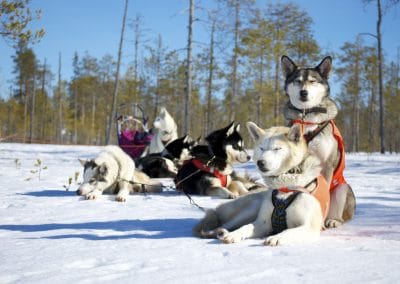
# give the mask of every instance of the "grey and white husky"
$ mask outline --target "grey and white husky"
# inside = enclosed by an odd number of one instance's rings
[[[281,60],[283,73],[285,78],[284,88],[289,100],[286,105],[283,113],[290,124],[300,124],[303,128],[305,136],[308,142],[308,149],[319,157],[322,163],[322,173],[330,185],[331,195],[331,200],[329,213],[325,222],[327,227],[336,227],[353,217],[355,209],[355,197],[351,188],[344,179],[343,174],[345,159],[345,154],[343,140],[338,129],[333,121],[338,112],[336,104],[330,97],[330,88],[328,79],[332,66],[332,58],[329,56],[325,57],[316,67],[298,67],[288,56],[282,56]]]
[[[247,194],[236,199],[222,204],[215,209],[208,210],[205,217],[194,227],[193,232],[196,236],[207,238],[217,238],[226,243],[234,243],[249,238],[259,238],[266,237],[264,244],[274,246],[312,241],[317,239],[323,226],[323,219],[328,210],[329,190],[328,184],[321,175],[321,167],[319,159],[308,151],[306,142],[302,134],[300,126],[295,125],[290,128],[286,127],[273,127],[266,130],[260,128],[250,121],[247,126],[250,134],[256,143],[253,154],[253,158],[269,190],[265,190]]]
[[[85,199],[92,200],[97,199],[104,193],[110,193],[117,194],[116,199],[117,201],[122,202],[126,201],[127,197],[130,193],[143,191],[150,192],[161,192],[162,188],[162,184],[157,182],[151,181],[147,175],[135,168],[135,165],[133,161],[119,146],[110,145],[105,147],[103,151],[95,158],[90,160],[79,160],[84,168],[83,173],[83,181],[76,193],[85,197]]]

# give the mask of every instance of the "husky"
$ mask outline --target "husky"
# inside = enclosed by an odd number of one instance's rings
[[[233,122],[226,127],[212,132],[206,138],[208,145],[198,145],[194,147],[191,152],[193,158],[183,164],[177,174],[175,181],[177,190],[182,191],[188,194],[195,194],[213,196],[224,198],[234,198],[239,195],[246,194],[250,188],[248,184],[235,177],[232,164],[237,162],[242,163],[248,162],[250,158],[244,148],[243,140],[240,134],[240,125]]]
[[[175,177],[177,173],[178,168],[182,166],[183,162],[191,158],[190,153],[191,149],[197,144],[197,141],[192,139],[188,134],[171,142],[166,145],[164,150],[160,153],[153,153],[146,156],[140,158],[135,161],[137,168],[141,170],[145,173],[152,178],[162,178]]]
[[[144,190],[146,192],[161,192],[162,188],[161,183],[151,181],[147,175],[135,168],[135,165],[133,161],[119,146],[110,145],[105,147],[103,151],[95,158],[91,160],[79,160],[84,168],[83,175],[83,183],[78,187],[77,194],[85,197],[85,199],[91,200],[98,199],[103,192],[116,193],[116,201],[122,202],[126,201],[127,196],[132,192],[139,192]]]
[[[288,56],[282,56],[281,60],[283,73],[285,78],[284,90],[289,99],[284,110],[284,114],[290,125],[293,124],[299,124],[303,126],[308,143],[308,149],[317,155],[322,162],[322,174],[330,185],[331,195],[331,204],[327,220],[325,221],[327,228],[337,227],[349,220],[353,217],[356,205],[354,193],[349,185],[344,178],[343,173],[345,165],[345,152],[342,138],[338,129],[333,121],[339,111],[335,103],[330,97],[330,87],[328,81],[329,74],[332,67],[332,58],[329,56],[325,57],[316,67],[298,67]]]
[[[155,153],[161,153],[164,149],[166,144],[175,140],[178,138],[177,130],[177,126],[174,120],[167,110],[163,106],[155,120],[152,126],[156,129],[156,133],[152,139],[149,146],[148,154]]]
[[[247,127],[251,136],[256,143],[253,154],[253,160],[256,164],[260,173],[264,180],[267,188],[238,198],[220,205],[215,209],[208,210],[205,217],[193,229],[194,235],[205,238],[217,238],[226,243],[235,243],[248,238],[266,238],[263,244],[273,246],[306,242],[318,239],[329,204],[329,189],[328,184],[321,174],[321,164],[319,159],[308,151],[306,141],[298,124],[291,127],[273,127],[266,130],[261,129],[254,122],[248,122]]]

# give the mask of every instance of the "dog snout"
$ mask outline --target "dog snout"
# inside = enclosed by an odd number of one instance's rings
[[[265,172],[269,171],[268,170],[267,166],[266,161],[262,160],[258,160],[257,163],[257,165],[260,171]]]
[[[306,90],[301,90],[300,93],[300,99],[303,101],[307,101],[308,99],[308,91]]]
[[[77,195],[82,195],[82,193],[81,189],[78,189],[76,192]]]

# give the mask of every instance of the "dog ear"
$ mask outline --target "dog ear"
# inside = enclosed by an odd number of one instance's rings
[[[281,58],[281,60],[282,70],[285,77],[287,77],[294,72],[297,68],[297,66],[288,56],[284,55]]]
[[[236,133],[237,132],[240,132],[240,123],[238,123],[235,128]]]
[[[227,137],[233,134],[235,130],[236,127],[233,121],[227,128],[226,133],[226,137]]]
[[[259,127],[253,122],[250,121],[246,123],[247,128],[250,135],[254,141],[256,141],[260,139],[261,137],[265,135],[265,130],[264,130]]]
[[[297,124],[294,124],[290,129],[287,135],[288,139],[291,141],[296,142],[296,143],[301,141],[302,135],[303,135],[301,125]]]
[[[78,158],[79,161],[82,166],[85,167],[86,163],[87,165],[88,160],[85,160]]]
[[[317,69],[319,74],[325,79],[327,79],[331,70],[332,64],[332,57],[330,56],[326,56],[319,64],[316,68]]]

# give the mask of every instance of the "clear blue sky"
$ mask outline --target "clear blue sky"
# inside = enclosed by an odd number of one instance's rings
[[[86,51],[92,56],[100,58],[106,54],[110,54],[116,58],[120,34],[124,0],[32,0],[32,9],[40,8],[43,12],[42,19],[34,23],[32,27],[42,27],[46,29],[46,34],[42,41],[32,47],[41,63],[45,59],[55,75],[57,71],[58,61],[58,53],[62,52],[62,78],[69,80],[72,75],[72,58],[75,51],[82,56]],[[314,19],[313,29],[316,39],[325,52],[336,51],[347,41],[354,41],[357,34],[363,32],[376,33],[376,4],[372,3],[366,6],[359,0],[292,0],[297,3]],[[129,0],[128,21],[132,20],[138,12],[144,17],[143,26],[146,31],[145,40],[154,41],[161,33],[164,45],[171,49],[179,49],[185,46],[187,35],[187,12],[188,0]],[[382,26],[384,53],[394,61],[397,57],[397,52],[400,47],[400,5],[396,5],[385,15]],[[15,52],[4,40],[0,38],[0,97],[7,97],[9,92],[9,82],[14,76],[12,72],[12,56]],[[133,31],[132,27],[127,27],[123,53],[123,67],[133,61]],[[194,25],[194,39],[198,42],[207,42],[207,34],[199,22]],[[215,1],[209,0],[195,0],[196,4],[200,6],[211,7]],[[365,43],[374,44],[375,40],[371,37],[365,37]],[[257,0],[257,5],[263,7],[268,0]],[[195,11],[198,18],[203,16],[200,11]]]

